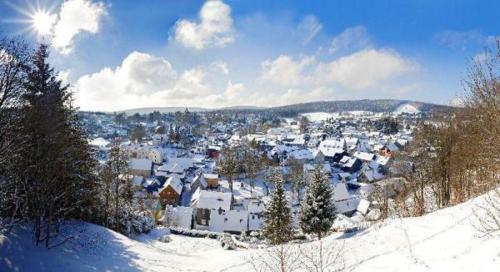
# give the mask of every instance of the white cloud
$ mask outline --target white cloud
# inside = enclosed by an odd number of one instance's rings
[[[172,87],[177,79],[177,75],[168,61],[162,58],[158,58],[144,53],[136,52],[132,52],[123,60],[122,64],[114,69],[107,67],[96,73],[82,76],[75,85],[77,104],[84,109],[93,110],[112,110],[123,109],[148,99],[154,94]]]
[[[345,50],[349,50],[350,52],[355,51],[366,48],[371,46],[372,42],[370,37],[365,27],[361,26],[355,26],[357,27],[346,28],[342,33],[332,39],[331,45],[329,49],[330,53],[334,53]]]
[[[234,84],[230,81],[229,81],[225,90],[224,95],[226,95],[230,97],[235,97],[242,94],[245,90],[246,89],[244,85],[241,83],[236,83]]]
[[[450,48],[464,51],[468,49],[473,48],[488,46],[494,45],[496,40],[500,38],[500,36],[488,35],[484,35],[481,31],[477,30],[463,31],[464,32],[458,31],[448,30],[436,34],[435,39],[441,44]]]
[[[242,83],[233,83],[229,81],[225,88],[217,88],[211,81],[210,66],[205,67],[201,66],[186,70],[180,73],[175,70],[167,59],[140,52],[133,52],[124,59],[120,65],[114,68],[106,67],[98,72],[80,77],[73,87],[76,94],[76,104],[84,110],[99,110],[114,111],[140,107],[165,106],[189,106],[214,107],[231,105],[244,101],[246,89]]]
[[[234,41],[234,37],[233,20],[231,16],[231,8],[221,1],[217,0],[205,2],[199,13],[199,22],[195,22],[183,19],[177,22],[174,28],[174,35],[175,39],[186,47],[193,48],[197,50],[201,50],[210,47],[223,47]]]
[[[386,80],[409,73],[417,69],[417,64],[410,60],[403,58],[394,51],[382,49],[383,50],[370,49],[363,50],[328,63],[321,63],[317,66],[316,73],[316,80],[325,84],[332,83],[337,83],[345,87],[353,89],[362,89],[375,86],[380,83]]]
[[[229,69],[227,63],[223,61],[215,61],[210,64],[212,71],[223,73],[221,74],[228,75],[229,73]]]
[[[64,54],[68,54],[72,51],[75,37],[82,32],[86,32],[94,34],[99,31],[99,24],[101,19],[106,13],[105,5],[101,2],[94,3],[89,0],[68,0],[63,3],[60,10],[57,21],[52,30],[52,43],[58,52]]]
[[[275,86],[294,88],[302,86],[322,87],[337,84],[350,89],[363,89],[375,86],[389,79],[414,71],[418,68],[415,62],[402,57],[394,51],[383,49],[378,50],[374,49],[365,49],[329,62],[318,62],[312,57],[305,57],[299,60],[295,60],[291,57],[286,55],[282,55],[273,60],[267,60],[262,63],[262,70],[258,81],[263,85],[271,84]]]
[[[309,44],[309,42],[315,38],[317,34],[321,31],[323,27],[316,17],[312,15],[307,15],[309,16],[305,16],[299,24],[297,28],[298,33],[303,37],[303,45],[305,45]]]
[[[314,58],[312,57],[303,58],[297,61],[291,57],[286,55],[280,55],[279,57],[273,60],[266,60],[261,64],[262,70],[261,74],[259,78],[259,82],[267,83],[271,83],[278,86],[291,87],[295,87],[300,85],[309,80],[309,76],[305,72],[306,68],[314,62]]]
[[[68,70],[64,70],[60,71],[59,72],[57,76],[58,80],[61,80],[63,84],[68,84],[69,80],[69,76],[71,72],[69,69]]]

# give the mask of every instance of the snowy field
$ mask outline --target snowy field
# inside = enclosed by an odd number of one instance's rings
[[[307,117],[309,121],[314,122],[319,122],[324,121],[327,119],[338,119],[342,117],[367,116],[371,116],[376,115],[375,113],[368,111],[344,111],[340,112],[318,112],[304,113],[300,115],[303,116]]]
[[[340,117],[340,114],[336,112],[331,113],[325,112],[315,112],[311,113],[305,113],[300,115],[307,117],[311,122],[317,122],[324,121],[327,119],[331,118],[336,119]]]
[[[408,113],[412,114],[420,112],[417,107],[411,104],[407,103],[402,105],[400,105],[395,111],[394,109],[394,113],[399,114],[404,113]]]
[[[65,235],[73,235],[75,238],[58,247],[48,250],[42,247],[33,247],[29,228],[18,227],[8,236],[0,235],[0,271],[253,271],[248,260],[262,250],[236,250],[230,251],[222,249],[218,241],[206,238],[193,238],[171,235],[172,241],[166,244],[156,240],[166,233],[166,229],[157,229],[149,234],[140,236],[133,240],[99,226],[78,222],[74,222],[67,226],[70,231]],[[481,198],[418,218],[392,219],[355,233],[346,234],[338,233],[325,238],[325,247],[344,243],[346,267],[356,271],[500,271],[500,235],[483,237],[472,225],[476,218],[471,214],[475,204],[483,199]]]

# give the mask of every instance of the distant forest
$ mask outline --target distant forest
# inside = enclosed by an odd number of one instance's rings
[[[218,111],[244,112],[248,113],[253,112],[257,113],[262,112],[285,117],[293,117],[299,115],[297,114],[312,112],[330,112],[353,111],[391,112],[396,110],[400,106],[406,104],[412,104],[422,112],[427,113],[433,111],[447,111],[453,109],[453,107],[448,106],[405,100],[382,99],[380,100],[355,100],[333,101],[312,102],[261,109],[223,109]]]

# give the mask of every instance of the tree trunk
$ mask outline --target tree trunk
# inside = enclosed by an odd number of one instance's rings
[[[319,265],[320,265],[319,267],[322,272],[323,270],[323,254],[322,241],[322,237],[321,232],[318,232],[319,246],[320,244],[319,255]]]
[[[49,248],[50,238],[50,233],[52,221],[52,205],[50,205],[49,208],[48,214],[46,222],[46,231],[45,244],[46,248]]]
[[[116,181],[115,190],[115,228],[117,229],[119,218],[119,181]]]
[[[282,272],[286,272],[285,255],[284,251],[284,247],[283,244],[280,244],[280,257],[279,255],[280,263],[280,271]]]

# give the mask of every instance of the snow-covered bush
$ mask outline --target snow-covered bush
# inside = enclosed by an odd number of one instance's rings
[[[169,236],[171,235],[166,234],[168,235],[164,235],[159,238],[158,241],[165,243],[168,243],[172,241],[171,237]]]
[[[230,235],[225,235],[220,238],[220,240],[221,246],[226,250],[233,250],[237,248],[237,246],[235,242]]]
[[[114,223],[114,218],[110,218],[110,226],[116,226],[115,229],[125,235],[129,236],[133,234],[137,234],[146,233],[152,230],[156,225],[154,220],[151,215],[149,211],[144,210],[140,211],[133,211],[129,209],[123,209],[121,212],[118,224]]]
[[[201,230],[196,230],[177,228],[170,228],[170,233],[175,234],[182,235],[191,237],[204,238],[217,239],[223,235],[225,234]]]
[[[135,212],[133,213],[130,221],[132,226],[132,232],[136,234],[149,232],[150,231],[155,227],[155,222],[150,213],[151,212],[145,211],[141,211],[139,212]]]

